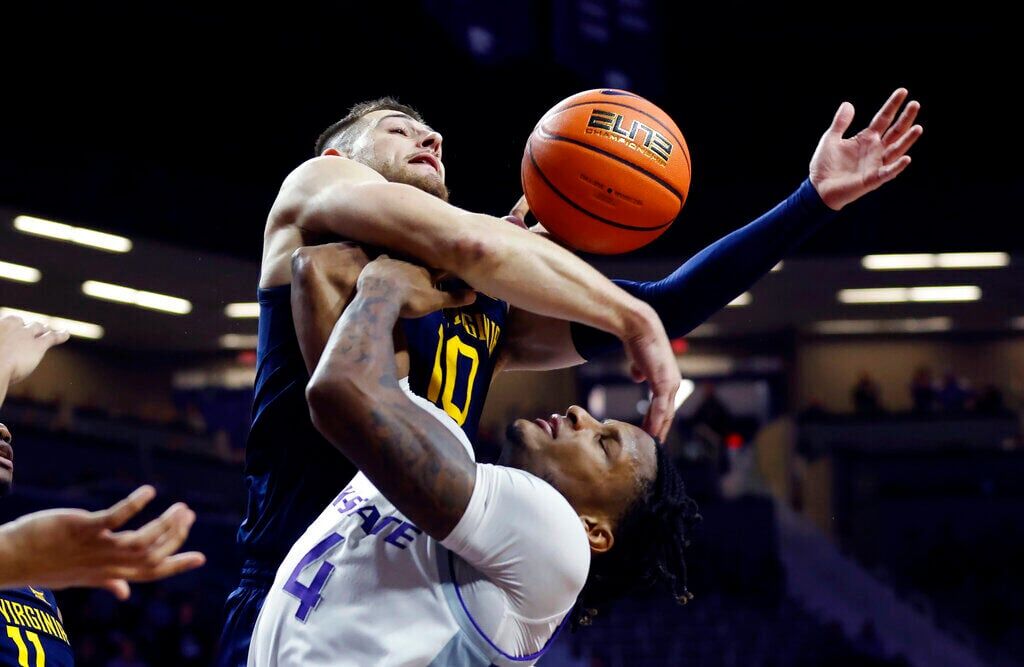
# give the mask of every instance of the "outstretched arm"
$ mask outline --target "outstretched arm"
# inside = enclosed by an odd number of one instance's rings
[[[850,139],[842,138],[853,118],[853,107],[848,102],[840,106],[831,126],[821,138],[810,164],[809,177],[790,197],[756,220],[707,247],[662,280],[649,282],[612,281],[628,292],[653,306],[662,320],[670,337],[683,336],[747,289],[779,261],[834,216],[834,212],[895,178],[911,161],[906,153],[924,130],[914,122],[921,106],[915,101],[908,102],[898,120],[893,122],[908,93],[898,88],[878,112],[869,127]],[[517,311],[510,318],[507,369],[535,370],[573,365],[620,347],[617,340],[592,327],[555,320]]]
[[[356,295],[337,324],[306,390],[312,419],[319,431],[352,461],[402,513],[433,538],[443,540],[463,516],[475,485],[476,465],[454,435],[434,417],[414,404],[399,387],[391,333],[399,316],[417,317],[438,309],[444,296],[432,288],[427,270],[383,257],[370,262],[359,276]]]

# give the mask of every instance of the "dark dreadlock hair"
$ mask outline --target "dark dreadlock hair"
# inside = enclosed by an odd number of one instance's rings
[[[645,482],[634,502],[626,509],[616,528],[614,546],[606,552],[593,556],[588,577],[572,612],[572,627],[575,632],[580,626],[589,625],[598,612],[604,610],[616,599],[665,582],[679,604],[685,604],[694,596],[688,591],[684,548],[688,546],[694,528],[702,520],[696,502],[686,494],[681,476],[660,443],[655,439],[657,462],[656,479]]]
[[[320,156],[329,145],[333,144],[337,147],[344,146],[348,141],[347,133],[366,115],[375,111],[384,110],[392,110],[406,114],[418,122],[423,123],[423,118],[416,110],[409,106],[401,103],[396,99],[389,96],[359,103],[353,106],[345,117],[334,123],[321,133],[315,144],[314,156]]]

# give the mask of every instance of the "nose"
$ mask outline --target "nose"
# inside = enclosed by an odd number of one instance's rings
[[[419,143],[421,147],[432,150],[440,159],[441,154],[443,139],[442,135],[438,132],[432,130],[423,136]]]
[[[594,426],[597,422],[586,410],[579,406],[573,405],[566,411],[566,416],[576,431],[586,427]]]

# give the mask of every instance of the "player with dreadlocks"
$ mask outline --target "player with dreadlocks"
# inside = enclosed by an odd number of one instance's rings
[[[684,553],[694,529],[701,519],[696,503],[686,493],[682,479],[660,442],[656,442],[658,476],[642,487],[636,499],[617,523],[616,548],[592,557],[587,581],[578,598],[572,619],[573,629],[589,625],[597,614],[615,600],[663,582],[668,584],[677,602],[684,605],[694,597],[687,587]]]
[[[577,405],[546,420],[515,420],[497,465],[475,463],[471,443],[451,417],[398,381],[392,332],[400,316],[414,318],[435,311],[446,296],[433,287],[428,270],[381,256],[362,269],[354,298],[335,327],[306,391],[314,425],[361,470],[306,531],[283,561],[256,625],[249,656],[249,665],[523,665],[538,661],[578,604],[584,619],[619,595],[664,580],[681,602],[689,599],[682,551],[698,515],[675,470],[653,438],[637,426],[612,420],[600,422]]]

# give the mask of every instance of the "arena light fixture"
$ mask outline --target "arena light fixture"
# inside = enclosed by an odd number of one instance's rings
[[[125,237],[86,228],[24,215],[20,215],[14,218],[14,228],[21,232],[34,235],[77,244],[110,252],[123,253],[129,252],[133,246],[132,241]]]
[[[955,286],[933,286],[851,289],[844,289],[839,291],[837,297],[840,302],[850,304],[929,302],[957,302],[976,301],[980,299],[982,295],[981,289],[977,286],[971,285],[959,285]]]
[[[0,316],[6,316],[11,315],[20,317],[27,322],[38,322],[58,330],[64,330],[73,336],[90,339],[101,339],[105,333],[103,327],[97,324],[53,316],[11,308],[1,307]]]
[[[36,283],[40,281],[41,277],[41,272],[35,268],[23,265],[0,261],[0,278],[25,283]]]
[[[718,325],[710,323],[706,323],[700,325],[685,335],[685,338],[691,338],[712,337],[718,335],[720,332],[720,328]]]
[[[952,319],[947,317],[934,317],[932,318],[921,318],[878,320],[828,320],[814,323],[812,328],[816,333],[834,335],[873,334],[882,333],[925,333],[947,331],[952,329]]]
[[[229,349],[254,349],[257,347],[258,335],[230,334],[224,334],[219,339],[220,348]]]
[[[259,318],[259,303],[255,302],[237,302],[229,303],[225,308],[225,313],[227,317],[234,318]]]
[[[188,300],[177,297],[132,288],[99,281],[89,280],[82,284],[83,293],[94,298],[126,304],[148,309],[180,315],[188,314],[192,309],[192,304]]]
[[[728,307],[736,307],[749,305],[752,301],[752,296],[749,292],[745,292],[740,295],[727,304]]]
[[[674,406],[677,411],[682,405],[693,393],[695,389],[695,384],[691,379],[682,379],[678,390],[675,396]]]
[[[782,270],[784,266],[784,263],[785,262],[781,261],[772,267],[771,272],[777,272]]]
[[[999,252],[988,252],[986,253],[945,253],[936,255],[938,268],[950,269],[957,268],[1000,268],[1008,266],[1011,260],[1007,253]]]
[[[998,268],[1007,266],[1010,260],[1009,254],[1001,252],[965,252],[963,253],[951,253],[929,254],[924,253],[910,254],[891,254],[869,255],[862,258],[862,266],[870,270],[948,269],[989,268]]]

